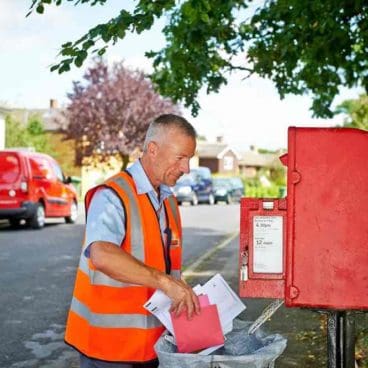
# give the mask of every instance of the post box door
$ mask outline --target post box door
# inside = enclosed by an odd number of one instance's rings
[[[286,260],[286,305],[338,309],[368,309],[368,216],[366,208],[368,204],[368,132],[356,129],[342,128],[289,128],[287,161],[288,171],[287,233],[288,237]]]

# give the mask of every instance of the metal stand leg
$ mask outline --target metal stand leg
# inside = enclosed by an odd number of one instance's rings
[[[355,321],[353,312],[339,311],[328,311],[327,339],[328,338],[327,344],[328,352],[328,368],[355,368]]]

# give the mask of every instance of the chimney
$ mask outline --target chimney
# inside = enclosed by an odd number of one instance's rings
[[[58,107],[58,103],[56,99],[50,99],[50,109],[57,109]]]
[[[258,153],[258,148],[254,145],[250,145],[250,151]]]
[[[216,142],[219,143],[223,143],[224,142],[224,138],[221,134],[221,136],[217,136],[216,138]]]

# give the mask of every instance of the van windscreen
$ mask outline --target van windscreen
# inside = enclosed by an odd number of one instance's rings
[[[14,154],[10,153],[0,153],[0,184],[10,184],[16,182],[19,177],[21,172],[20,163],[18,156]]]

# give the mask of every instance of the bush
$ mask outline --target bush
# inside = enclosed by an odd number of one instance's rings
[[[248,185],[245,187],[245,191],[246,197],[263,198],[280,198],[281,196],[281,187],[277,185],[273,184],[269,187],[263,187],[259,185],[256,186]]]
[[[286,187],[281,181],[281,184],[272,182],[270,187],[266,187],[262,185],[258,177],[252,178],[247,178],[241,177],[244,187],[244,191],[243,195],[246,197],[259,198],[280,198],[285,197],[286,193]],[[213,177],[232,177],[235,175],[214,174]]]
[[[243,178],[243,180],[245,191],[245,197],[262,198],[277,198],[284,197],[285,193],[284,191],[285,187],[284,186],[273,183],[268,187],[262,186],[262,185],[258,177],[254,178],[248,179]]]

